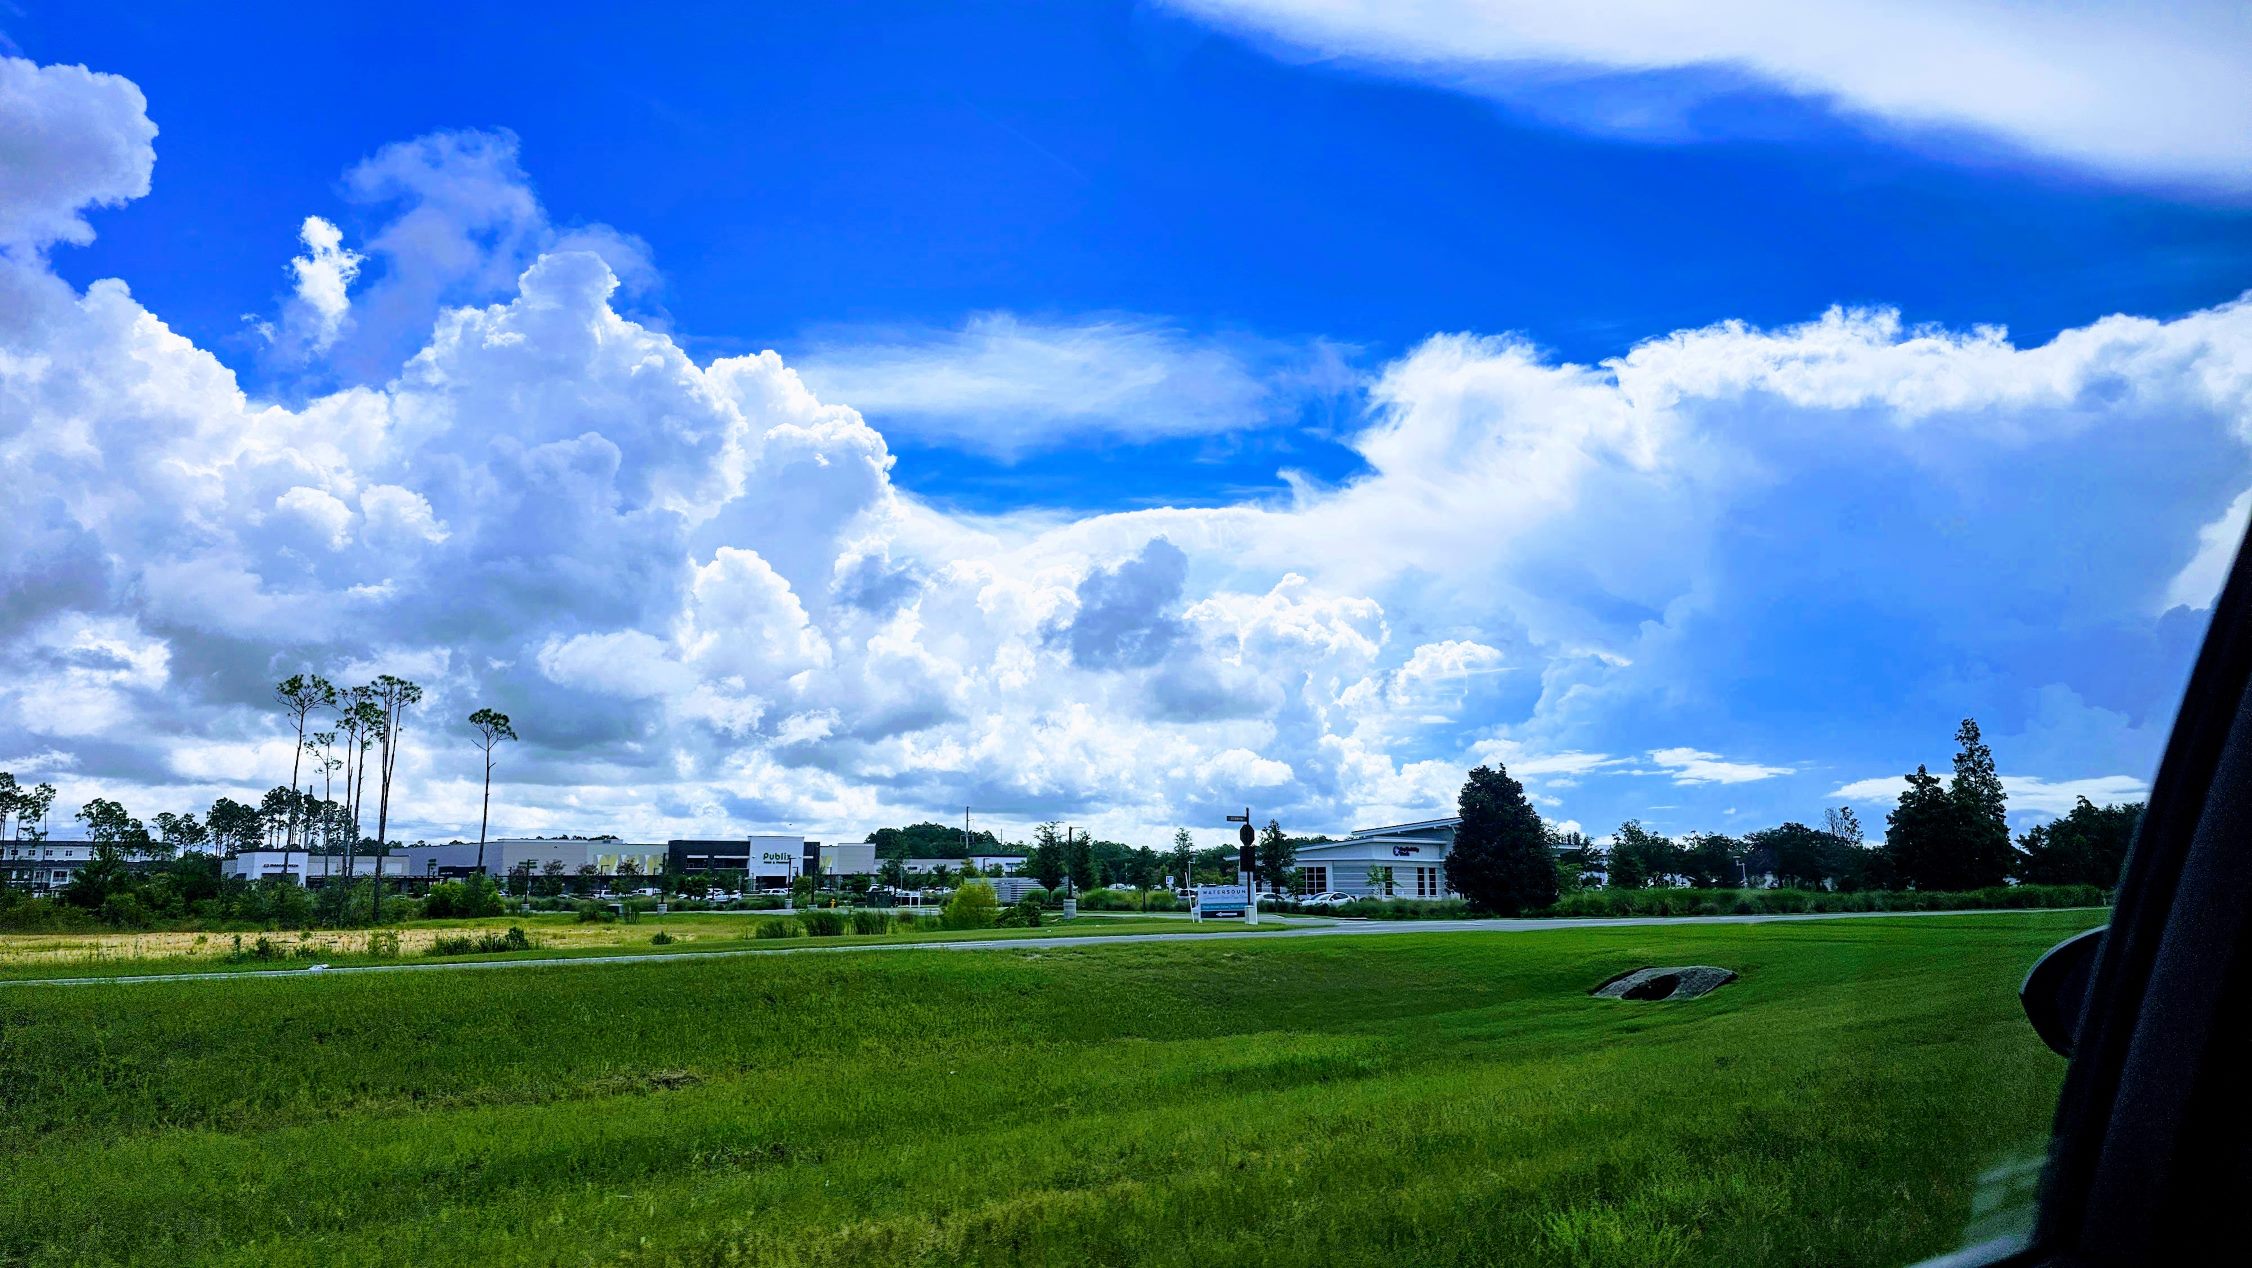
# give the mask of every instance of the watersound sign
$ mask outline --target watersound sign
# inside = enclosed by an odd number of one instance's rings
[[[1196,887],[1193,911],[1197,918],[1220,915],[1240,915],[1246,912],[1249,898],[1246,885],[1200,885]]]

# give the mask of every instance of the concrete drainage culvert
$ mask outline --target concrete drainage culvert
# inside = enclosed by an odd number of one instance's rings
[[[1696,998],[1736,979],[1738,975],[1733,971],[1713,966],[1694,965],[1670,967],[1647,967],[1616,975],[1589,992],[1595,997],[1638,1001],[1675,1001]]]

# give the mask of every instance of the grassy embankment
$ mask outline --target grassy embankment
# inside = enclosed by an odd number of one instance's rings
[[[2041,1140],[2063,1068],[2017,1015],[2015,984],[2038,951],[2092,921],[2086,913],[1441,934],[962,953],[758,958],[472,974],[412,974],[0,990],[0,1263],[343,1263],[1258,1264],[1898,1264],[1955,1244],[1982,1169],[2024,1156]],[[1691,1004],[1639,1005],[1590,1000],[1586,988],[1626,967],[1686,961],[1729,965],[1745,978]]]
[[[125,976],[158,973],[299,969],[316,962],[333,966],[584,957],[625,953],[671,954],[818,945],[823,946],[1002,938],[1196,932],[1243,928],[1241,921],[1196,925],[1184,920],[1136,916],[1049,921],[1037,928],[942,931],[926,925],[911,932],[868,936],[794,937],[786,942],[755,938],[757,926],[778,919],[792,924],[786,912],[649,914],[632,922],[582,923],[572,914],[537,913],[392,925],[377,929],[284,931],[261,934],[113,931],[94,933],[0,933],[0,982],[62,977]],[[511,927],[522,928],[535,946],[522,952],[478,951],[438,958],[429,953],[437,942],[503,933]],[[397,953],[371,954],[371,933],[379,946],[395,936]],[[263,937],[275,958],[249,955]],[[1285,928],[1289,922],[1268,916],[1261,929]]]

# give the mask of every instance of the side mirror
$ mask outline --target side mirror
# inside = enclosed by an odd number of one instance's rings
[[[2044,1043],[2060,1055],[2070,1057],[2090,980],[2107,926],[2080,933],[2055,945],[2033,966],[2020,989],[2020,1001],[2032,1025]]]

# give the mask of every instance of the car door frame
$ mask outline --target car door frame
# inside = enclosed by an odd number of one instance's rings
[[[2252,986],[2252,535],[2247,535],[2221,592],[2136,833],[2084,1002],[2058,1107],[2032,1237],[1996,1241],[1926,1262],[1934,1268],[1979,1265],[2078,1265],[2186,1262],[2211,1250],[2215,1233],[2224,1227],[2238,1173],[2210,1162],[2231,1156],[2241,1168],[2252,1123],[2252,1098],[2241,1059],[2251,1038]]]

